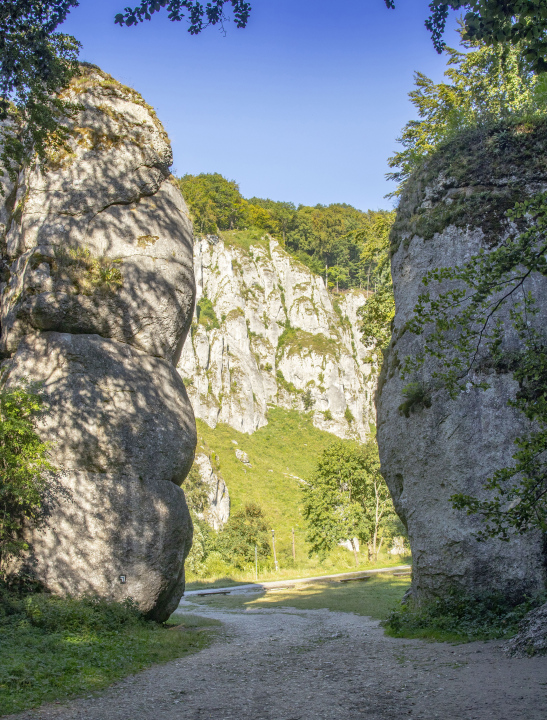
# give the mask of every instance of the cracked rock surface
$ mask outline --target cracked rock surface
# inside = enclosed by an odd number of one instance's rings
[[[176,606],[184,589],[184,559],[191,547],[192,525],[181,485],[192,463],[196,440],[194,415],[176,366],[191,321],[194,299],[192,227],[182,195],[168,172],[172,159],[169,140],[153,109],[132,89],[124,86],[96,67],[85,65],[65,94],[81,108],[67,122],[71,133],[68,148],[50,151],[46,173],[32,166],[21,171],[15,187],[8,186],[0,219],[3,269],[0,308],[1,330],[0,344],[10,385],[27,378],[42,384],[48,412],[38,430],[51,447],[52,462],[62,471],[46,525],[28,533],[31,548],[25,562],[50,591],[72,594],[90,593],[119,600],[132,596],[150,617],[163,621]]]

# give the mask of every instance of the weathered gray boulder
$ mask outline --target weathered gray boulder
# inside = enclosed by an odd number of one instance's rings
[[[397,512],[408,528],[413,558],[413,596],[419,600],[442,594],[453,588],[472,594],[496,589],[514,597],[543,590],[546,579],[545,551],[541,535],[535,532],[506,542],[496,541],[478,542],[473,535],[480,527],[480,519],[453,509],[450,497],[457,492],[486,498],[483,483],[497,469],[511,465],[515,438],[527,428],[523,416],[506,404],[518,389],[511,373],[488,362],[487,356],[472,379],[491,383],[487,392],[470,388],[453,400],[431,380],[435,365],[430,359],[413,377],[401,378],[399,369],[406,356],[416,354],[424,339],[409,332],[405,326],[424,287],[420,281],[429,269],[462,264],[481,249],[493,248],[510,230],[503,213],[516,202],[547,186],[546,154],[547,134],[545,123],[520,133],[518,127],[485,136],[484,131],[469,134],[446,148],[421,169],[410,181],[401,200],[392,237],[393,247],[392,269],[396,306],[392,339],[382,371],[377,396],[378,436],[382,470],[393,496]],[[412,380],[430,389],[430,402],[416,404],[407,418],[398,410],[404,400],[403,389]],[[546,278],[536,277],[529,282],[540,307],[539,325],[545,327],[547,304]],[[510,329],[509,307],[505,308],[505,349],[513,348],[516,340]]]
[[[150,617],[163,621],[174,610],[184,590],[184,560],[191,546],[192,526],[181,485],[193,461],[196,437],[194,416],[182,382],[175,368],[192,315],[194,300],[192,230],[182,195],[169,176],[170,146],[161,124],[139,95],[93,67],[88,67],[67,92],[84,107],[71,122],[70,152],[51,157],[47,174],[32,169],[21,172],[15,194],[5,200],[6,226],[4,260],[7,272],[0,303],[1,344],[9,386],[27,378],[42,384],[48,411],[38,431],[51,445],[52,462],[61,469],[57,491],[49,506],[46,524],[29,532],[31,551],[24,561],[51,592],[76,594],[92,593],[120,600],[131,596]]]
[[[125,342],[152,354],[177,362],[191,318],[194,299],[192,228],[182,195],[170,178],[171,150],[167,136],[152,110],[139,95],[98,70],[88,67],[67,94],[85,108],[72,122],[71,153],[52,157],[47,174],[34,167],[21,176],[6,237],[7,258],[15,264],[3,296],[1,350],[12,354],[21,336],[34,329],[98,334]]]
[[[508,642],[505,649],[508,654],[513,657],[529,657],[537,655],[547,655],[547,603],[546,603],[528,614],[520,624],[518,633]]]

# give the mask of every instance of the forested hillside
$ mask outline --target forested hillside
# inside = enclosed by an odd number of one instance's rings
[[[383,279],[387,266],[382,260],[387,244],[387,238],[395,213],[383,210],[363,212],[347,204],[316,205],[312,207],[254,197],[247,200],[241,195],[238,184],[217,173],[205,174],[185,175],[178,182],[189,207],[194,223],[194,232],[200,236],[233,230],[257,229],[276,237],[287,251],[316,273],[326,277],[329,286],[338,290],[356,287],[373,291]]]

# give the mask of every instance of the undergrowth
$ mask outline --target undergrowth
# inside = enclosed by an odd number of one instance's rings
[[[121,259],[113,259],[105,257],[93,257],[88,248],[70,248],[58,247],[55,252],[54,274],[60,279],[68,280],[76,289],[78,294],[89,295],[96,292],[109,293],[116,291],[123,285],[123,277],[120,267]]]
[[[132,601],[117,603],[90,597],[81,599],[61,598],[41,593],[21,595],[0,588],[0,715],[17,712],[40,704],[98,690],[127,675],[135,672],[153,663],[162,662],[199,650],[208,644],[209,634],[191,629],[195,623],[190,622],[187,628],[183,618],[179,620],[186,631],[146,620]]]
[[[516,633],[520,622],[527,613],[545,601],[544,597],[527,598],[518,602],[512,602],[500,592],[493,592],[477,596],[462,595],[454,593],[445,598],[439,598],[418,606],[410,602],[401,609],[393,610],[383,623],[388,635],[400,638],[423,638],[444,641],[468,642],[469,641],[508,638]]]

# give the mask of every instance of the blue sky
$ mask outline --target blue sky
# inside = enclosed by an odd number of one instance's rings
[[[446,61],[435,52],[424,24],[430,0],[398,0],[396,11],[386,9],[383,0],[254,0],[248,28],[240,30],[230,23],[225,36],[215,27],[196,37],[188,35],[185,24],[168,22],[165,11],[137,27],[123,28],[113,25],[113,16],[134,0],[81,0],[61,29],[76,36],[83,44],[81,58],[97,64],[118,79],[138,90],[157,111],[172,141],[175,174],[217,172],[237,181],[245,197],[256,196],[305,204],[345,202],[362,209],[391,208],[392,202],[383,198],[393,187],[384,177],[401,128],[414,114],[407,96],[413,85],[413,72],[417,69],[440,81]],[[455,20],[452,16],[446,40],[456,45]]]

